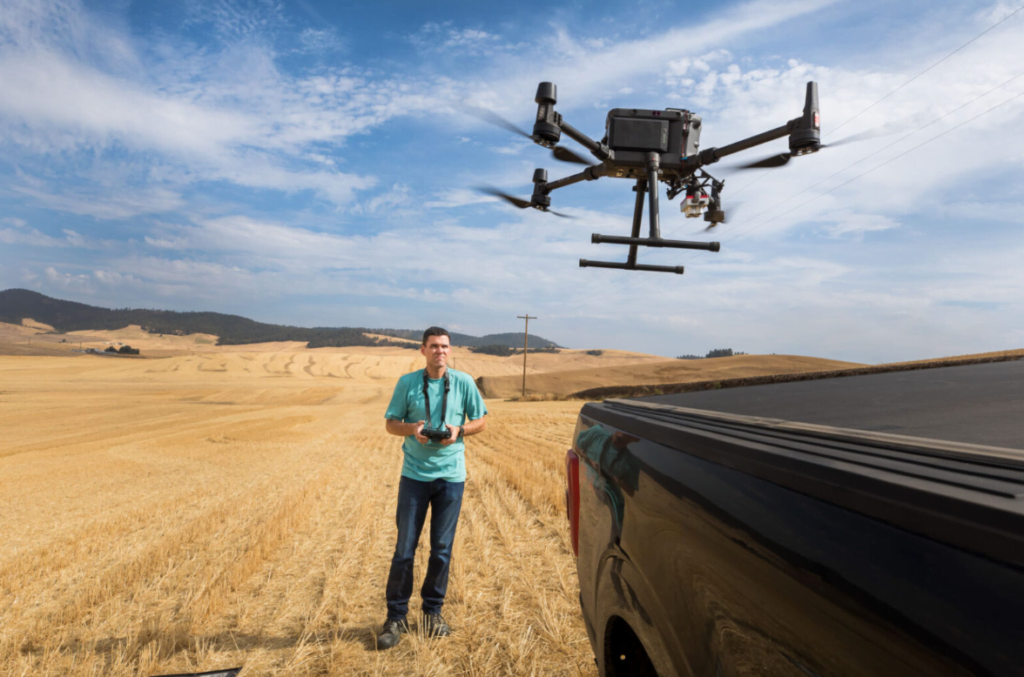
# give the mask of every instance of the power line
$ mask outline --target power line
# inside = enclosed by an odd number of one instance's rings
[[[528,315],[528,313],[523,316],[517,316],[518,319],[525,319],[524,348],[523,374],[522,383],[522,397],[525,398],[526,394],[526,374],[527,364],[528,342],[528,324],[530,319],[538,319],[537,317]]]
[[[1024,4],[970,40],[948,54],[901,85],[856,114],[829,132],[829,134],[834,133],[844,126],[883,101],[910,84],[971,44],[1003,23],[1010,18],[1024,9]]]
[[[923,75],[930,71],[956,54],[1024,9],[1024,4],[979,34],[942,58],[901,85],[828,132],[825,136],[833,134],[840,129],[897,92],[904,88]],[[769,174],[773,171],[769,169],[739,189],[734,195],[738,194]]]
[[[747,234],[818,199],[902,157],[963,126],[991,112],[1004,105],[1024,96],[1024,92],[1021,92],[1003,101],[951,128],[875,166],[828,190],[823,192],[800,204],[756,226],[736,235],[728,241],[732,241],[743,235]]]
[[[785,200],[781,201],[750,218],[744,222],[750,222],[767,213],[779,206],[796,198],[812,189],[884,151],[897,145],[906,139],[935,124],[1012,82],[1024,76],[1024,71],[1014,76],[935,119],[909,132],[893,142],[861,158],[832,174],[807,187]],[[729,241],[737,238],[733,237]]]

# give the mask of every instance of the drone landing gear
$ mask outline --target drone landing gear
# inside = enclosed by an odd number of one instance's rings
[[[579,263],[580,267],[593,267],[684,274],[684,266],[667,266],[640,264],[636,262],[639,246],[703,250],[715,252],[719,251],[721,245],[717,242],[698,242],[662,239],[660,235],[660,227],[658,205],[658,185],[657,181],[658,163],[657,154],[651,153],[648,158],[648,179],[638,179],[633,191],[637,192],[631,237],[611,236],[592,233],[592,243],[599,244],[604,243],[628,245],[630,249],[626,262],[593,261],[581,259]],[[650,237],[640,238],[640,232],[644,206],[644,193],[649,195],[649,211]]]

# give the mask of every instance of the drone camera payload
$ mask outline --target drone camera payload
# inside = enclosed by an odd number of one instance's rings
[[[489,188],[485,191],[521,208],[529,207],[563,216],[550,210],[552,191],[582,181],[591,181],[603,177],[634,179],[636,197],[631,237],[592,234],[591,242],[630,246],[626,262],[616,262],[580,260],[580,266],[662,272],[683,273],[683,266],[660,266],[640,264],[636,262],[638,247],[652,247],[719,251],[720,243],[671,240],[660,237],[659,182],[667,183],[667,198],[671,200],[685,192],[681,211],[688,217],[699,217],[702,213],[709,229],[727,220],[720,200],[724,183],[708,174],[703,168],[725,157],[780,138],[789,137],[789,152],[746,165],[750,168],[782,166],[791,158],[819,151],[821,147],[817,83],[808,81],[803,114],[776,128],[725,146],[700,150],[701,117],[687,110],[670,108],[662,110],[617,108],[608,112],[604,137],[599,143],[568,124],[557,111],[557,88],[554,83],[541,82],[534,99],[538,106],[532,136],[490,113],[486,119],[532,139],[539,145],[552,150],[556,159],[590,166],[579,173],[549,182],[545,169],[534,170],[534,192],[528,201]],[[600,163],[592,164],[572,151],[559,145],[563,133],[586,148]],[[648,203],[649,237],[640,238],[645,196]]]

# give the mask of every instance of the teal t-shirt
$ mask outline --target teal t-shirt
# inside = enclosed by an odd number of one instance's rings
[[[420,481],[439,479],[455,482],[464,482],[466,477],[464,449],[464,442],[460,440],[448,446],[443,446],[438,442],[430,441],[425,445],[418,442],[414,436],[407,436],[403,442],[404,461],[401,475]],[[423,420],[432,427],[439,428],[444,392],[444,379],[428,379],[428,390],[431,408],[430,419],[426,416],[423,388],[423,369],[401,376],[396,386],[391,401],[386,411],[385,418],[411,423]],[[471,375],[448,368],[450,386],[444,423],[454,428],[482,417],[487,413],[487,409]]]

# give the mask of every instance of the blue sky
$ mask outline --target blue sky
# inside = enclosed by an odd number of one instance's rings
[[[869,109],[861,112],[1017,9],[1016,3],[827,1],[528,3],[325,3],[312,1],[96,2],[0,0],[0,288],[21,287],[98,306],[209,310],[304,326],[446,327],[473,334],[519,330],[524,312],[540,317],[531,329],[566,346],[630,349],[672,356],[723,347],[874,362],[1015,348],[1024,345],[1024,231],[1021,227],[1024,85],[1024,10]],[[528,197],[533,168],[546,167],[552,179],[575,171],[533,144],[461,112],[464,104],[490,109],[528,129],[537,81],[556,82],[561,114],[583,131],[600,138],[609,107],[684,107],[703,115],[702,147],[721,145],[783,123],[800,113],[805,81],[819,81],[825,141],[880,128],[888,134],[798,159],[782,169],[736,173],[724,162],[710,171],[726,179],[725,203],[733,218],[712,237],[662,198],[663,236],[720,240],[721,253],[641,250],[641,262],[687,266],[685,276],[578,268],[578,258],[624,260],[625,248],[590,244],[590,233],[628,234],[633,196],[628,181],[605,179],[557,191],[552,205],[575,220],[515,209],[471,190],[485,183]],[[787,147],[780,141],[738,157],[754,159]]]

